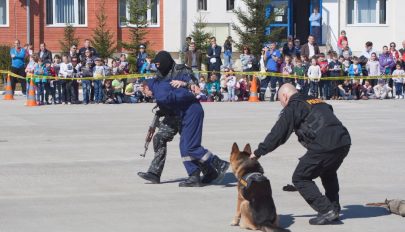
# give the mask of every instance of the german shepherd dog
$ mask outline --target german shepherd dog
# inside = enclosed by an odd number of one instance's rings
[[[238,193],[236,214],[231,224],[233,226],[239,226],[244,229],[259,230],[266,232],[289,231],[278,227],[279,220],[272,196],[272,191],[270,181],[263,175],[264,171],[260,164],[257,160],[250,159],[251,152],[251,148],[249,144],[246,145],[243,151],[240,151],[238,145],[234,142],[230,158],[231,166],[234,174],[238,180]]]

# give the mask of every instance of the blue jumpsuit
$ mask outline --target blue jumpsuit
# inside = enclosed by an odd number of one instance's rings
[[[175,88],[170,85],[171,80],[180,80],[188,83],[190,81],[188,75],[184,75],[179,77],[160,79],[156,78],[152,79],[147,83],[153,93],[159,107],[165,109],[169,110],[177,114],[181,119],[180,136],[180,151],[183,162],[189,176],[200,169],[198,163],[210,163],[212,159],[213,155],[210,151],[201,146],[204,112],[201,105],[194,95],[186,88]]]

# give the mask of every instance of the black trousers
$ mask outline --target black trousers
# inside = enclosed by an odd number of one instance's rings
[[[293,175],[292,180],[293,183],[299,192],[309,205],[316,211],[320,213],[325,213],[340,206],[339,203],[339,183],[337,175],[337,171],[350,150],[350,145],[345,146],[326,153],[316,153],[309,151],[302,157]],[[322,184],[325,190],[325,195],[322,194],[313,180],[318,177],[321,177]]]
[[[13,77],[11,77],[11,82],[12,90],[13,94],[14,94],[16,86],[16,83],[20,83],[21,84],[22,92],[25,96],[26,92],[26,81],[25,79],[21,79]],[[20,68],[11,67],[11,72],[18,75],[25,77],[26,77],[25,69],[24,67]]]

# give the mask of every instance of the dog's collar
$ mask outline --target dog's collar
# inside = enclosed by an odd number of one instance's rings
[[[263,174],[259,172],[254,172],[246,174],[239,179],[239,183],[245,187],[247,187],[249,179],[252,178],[252,177],[257,175],[258,176],[262,176]]]

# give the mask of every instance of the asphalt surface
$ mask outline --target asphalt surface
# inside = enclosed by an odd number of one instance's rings
[[[152,232],[183,231],[204,232],[243,231],[239,228],[228,226],[235,213],[236,197],[236,179],[228,172],[222,184],[197,188],[178,188],[178,182],[187,175],[179,156],[178,137],[168,145],[169,153],[160,185],[147,184],[135,174],[147,169],[152,157],[152,146],[145,159],[139,156],[143,149],[145,135],[152,116],[151,110],[154,104],[118,105],[56,105],[36,107],[25,107],[23,98],[18,96],[16,101],[0,101],[0,232]],[[364,206],[369,202],[377,202],[392,198],[405,199],[405,153],[405,119],[405,101],[397,100],[371,101],[336,101],[332,102],[337,115],[350,131],[353,142],[352,149],[339,171],[341,187],[342,222],[335,225],[323,226],[310,226],[307,221],[316,214],[296,192],[283,192],[282,187],[291,182],[291,177],[299,158],[305,152],[293,134],[286,144],[260,160],[272,185],[274,199],[282,226],[293,231],[345,232],[350,231],[405,231],[405,218],[395,215],[389,215],[384,208]],[[204,103],[205,117],[203,145],[224,159],[228,159],[233,141],[238,143],[241,148],[248,142],[254,148],[262,141],[277,118],[281,107],[278,103]]]

